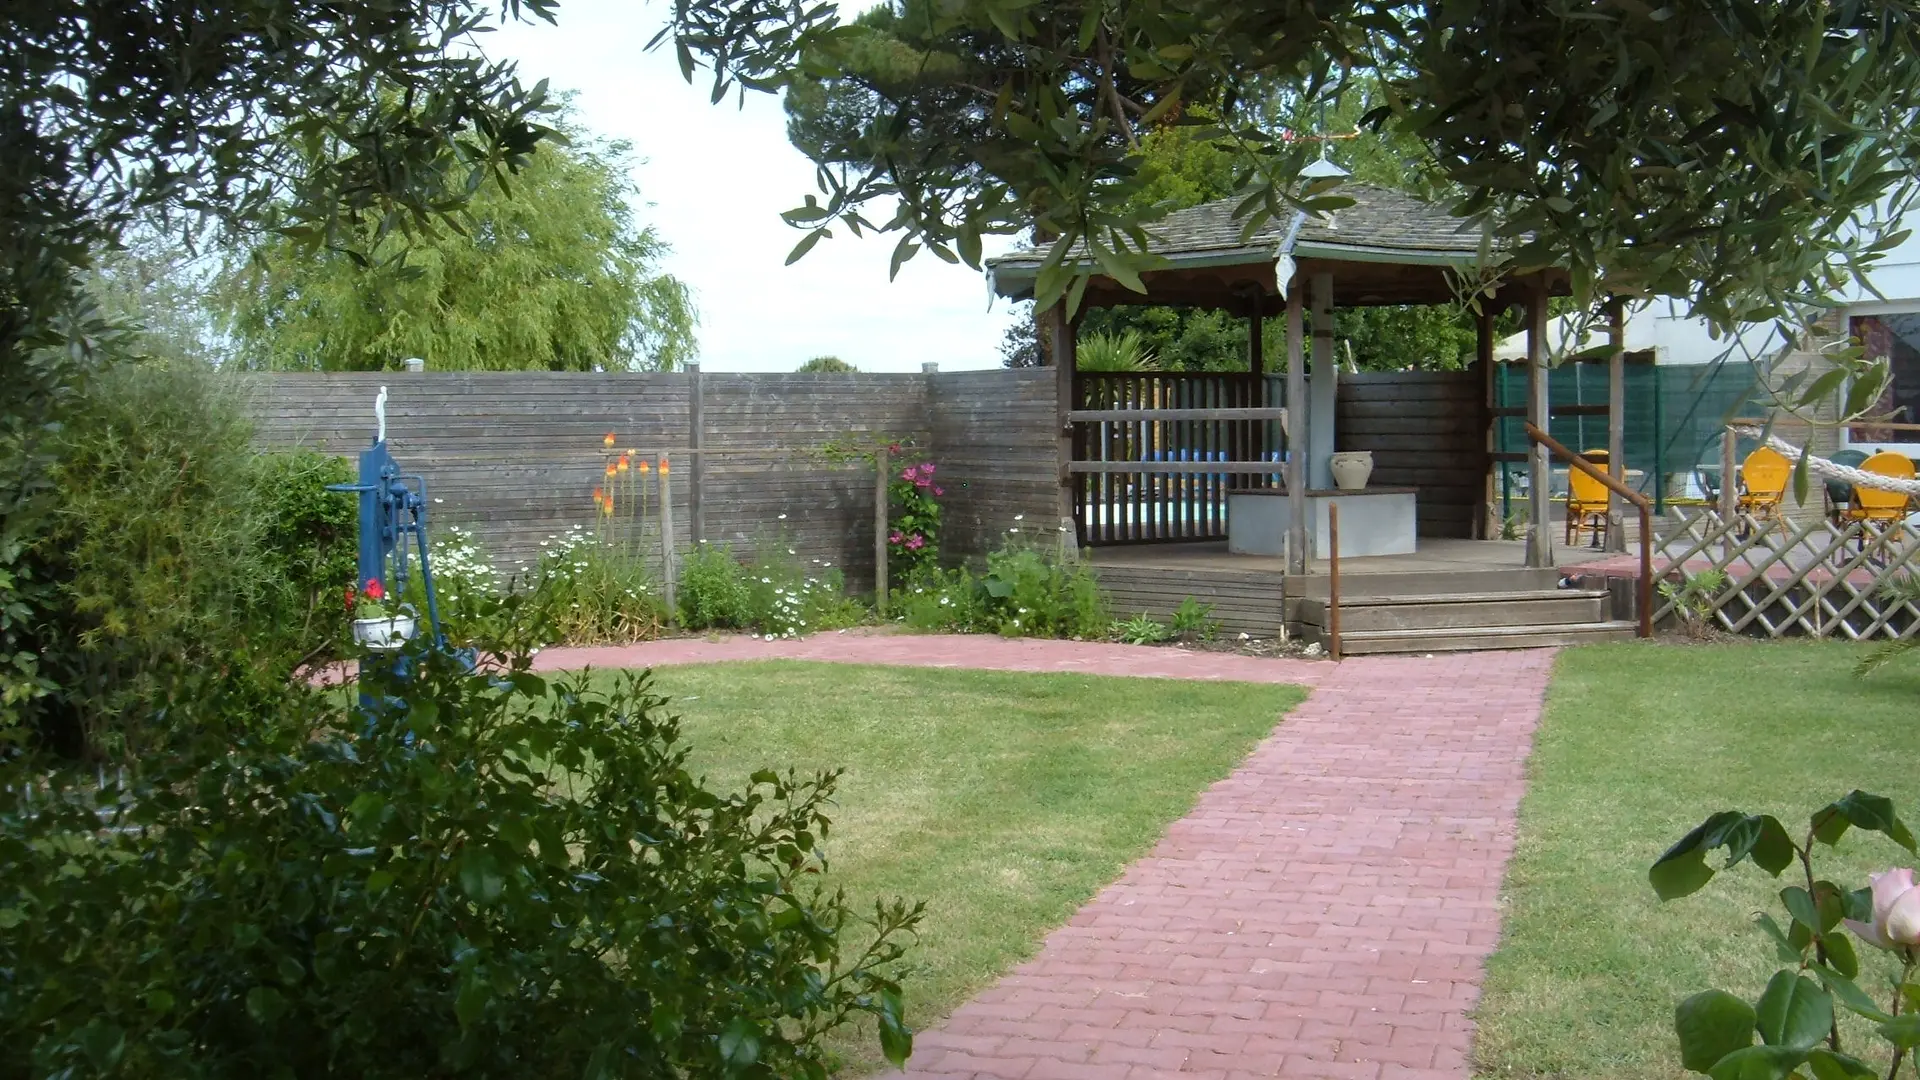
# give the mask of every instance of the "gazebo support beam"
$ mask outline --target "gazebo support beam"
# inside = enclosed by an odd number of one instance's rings
[[[1049,357],[1055,368],[1056,390],[1056,407],[1058,507],[1058,520],[1063,529],[1072,529],[1065,538],[1077,545],[1079,523],[1076,518],[1073,485],[1075,481],[1071,468],[1074,452],[1073,429],[1068,415],[1074,405],[1073,380],[1077,365],[1077,325],[1067,317],[1065,304],[1057,304],[1046,311],[1043,329],[1047,336]]]
[[[1608,473],[1617,482],[1624,482],[1625,466],[1624,437],[1625,403],[1625,305],[1621,297],[1609,296],[1607,304],[1609,344],[1607,437],[1608,441]],[[1624,534],[1625,509],[1619,496],[1609,490],[1608,524],[1606,545],[1609,551],[1619,553],[1626,552],[1626,538]]]
[[[1305,576],[1308,564],[1308,543],[1306,454],[1309,410],[1304,355],[1304,333],[1301,288],[1304,283],[1297,279],[1287,284],[1286,309],[1287,461],[1285,470],[1289,520],[1287,551],[1287,573]]]
[[[1526,291],[1525,305],[1527,325],[1527,419],[1540,430],[1548,431],[1549,411],[1547,356],[1547,292],[1537,278]],[[1554,566],[1554,552],[1549,517],[1550,456],[1546,446],[1533,442],[1528,448],[1529,482],[1529,520],[1526,537],[1526,565],[1536,569]]]
[[[1337,371],[1333,351],[1334,318],[1333,299],[1333,275],[1322,272],[1311,275],[1313,316],[1309,397],[1313,408],[1308,455],[1308,485],[1310,490],[1333,488],[1329,461],[1335,449],[1335,412],[1337,405]]]
[[[1495,315],[1492,298],[1482,296],[1476,314],[1476,361],[1484,386],[1484,403],[1489,412],[1485,435],[1487,453],[1491,456],[1497,449],[1495,426],[1503,422],[1490,411],[1498,404],[1495,393],[1497,371],[1493,355],[1495,347],[1494,323]],[[1481,492],[1472,527],[1472,539],[1497,538],[1501,533],[1500,525],[1493,520],[1496,487],[1496,469],[1505,469],[1505,463],[1496,461],[1489,456],[1489,466],[1482,479]]]

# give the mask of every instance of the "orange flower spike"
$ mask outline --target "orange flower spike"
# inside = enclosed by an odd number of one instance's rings
[[[663,474],[669,473],[669,459],[663,458],[659,462],[659,471]]]
[[[624,473],[628,471],[630,467],[630,459],[627,454],[623,454],[618,458],[617,467],[619,472]]]
[[[610,449],[615,445],[616,437],[614,433],[610,432],[605,435],[603,442],[603,447]]]
[[[651,468],[650,463],[642,458],[637,464],[637,471],[642,474],[648,473]]]
[[[605,468],[605,476],[612,477],[616,475],[617,471],[616,465],[610,461]]]

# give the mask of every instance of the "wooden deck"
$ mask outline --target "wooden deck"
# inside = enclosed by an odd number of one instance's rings
[[[1274,638],[1290,615],[1290,604],[1306,597],[1325,597],[1329,566],[1324,560],[1316,561],[1305,579],[1288,580],[1284,558],[1230,554],[1224,542],[1102,547],[1084,552],[1119,618],[1143,612],[1165,621],[1187,596],[1212,607],[1211,617],[1225,633]],[[1526,587],[1550,587],[1562,571],[1609,558],[1601,549],[1556,547],[1559,569],[1528,571],[1524,565],[1524,544],[1520,541],[1479,541],[1422,537],[1416,553],[1341,560],[1342,595],[1350,597],[1414,594],[1452,594]]]

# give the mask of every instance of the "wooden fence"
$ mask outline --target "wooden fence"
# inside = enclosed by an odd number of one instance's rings
[[[591,491],[601,483],[605,434],[648,458],[670,454],[677,545],[722,544],[742,554],[775,542],[845,570],[850,586],[865,587],[872,574],[875,485],[870,468],[819,452],[836,439],[894,437],[913,443],[910,453],[937,462],[948,505],[947,551],[964,556],[991,548],[1016,514],[1051,522],[1057,515],[1056,461],[1048,421],[1054,410],[1050,370],[909,374],[411,373],[267,374],[248,377],[259,439],[267,446],[302,445],[341,455],[356,453],[372,438],[372,401],[380,385],[389,387],[388,436],[401,465],[428,478],[435,522],[468,526],[498,563],[510,566],[537,558],[543,540],[596,519]]]
[[[1920,553],[1920,531],[1904,525],[1889,528],[1862,522],[1838,524],[1824,518],[1798,522],[1780,517],[1757,520],[1741,513],[1726,519],[1712,509],[1675,510],[1672,530],[1662,539],[1657,557],[1660,578],[1669,585],[1654,605],[1655,622],[1703,616],[1725,631],[1777,638],[1784,636],[1843,637],[1852,640],[1897,639],[1920,633],[1920,578],[1915,578],[1915,556]],[[1698,588],[1724,573],[1724,581],[1710,595],[1689,596],[1683,586],[1692,581]]]
[[[1372,372],[1340,375],[1336,399],[1336,448],[1342,451],[1371,451],[1375,462],[1370,484],[1416,488],[1418,534],[1426,537],[1475,538],[1486,516],[1485,501],[1491,460],[1488,449],[1489,418],[1484,372],[1477,366],[1461,371]]]

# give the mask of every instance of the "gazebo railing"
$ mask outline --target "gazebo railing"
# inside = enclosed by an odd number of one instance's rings
[[[1263,374],[1238,372],[1076,372],[1071,409],[1074,510],[1082,545],[1222,540],[1226,535],[1227,496],[1232,490],[1281,484],[1279,381]]]

